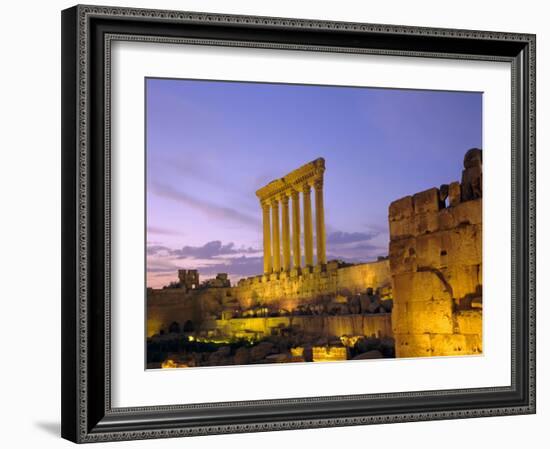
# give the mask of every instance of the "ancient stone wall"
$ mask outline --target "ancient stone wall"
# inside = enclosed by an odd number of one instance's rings
[[[314,270],[310,272],[305,270],[300,276],[290,276],[285,273],[278,275],[272,275],[268,279],[265,275],[241,280],[236,288],[230,293],[235,296],[243,309],[251,307],[256,303],[267,304],[278,302],[281,309],[292,310],[298,305],[323,295],[351,295],[363,292],[368,288],[382,288],[391,286],[391,278],[389,270],[389,262],[388,259],[376,262],[339,267],[336,262],[328,262],[325,271]]]
[[[322,337],[360,336],[382,338],[392,336],[391,319],[391,313],[384,314],[364,315],[358,314],[335,316],[296,316],[274,317],[239,318],[224,320],[218,320],[212,325],[212,329],[217,329],[223,338],[260,338],[272,335],[279,335],[282,329],[292,328],[306,334]]]
[[[223,303],[229,289],[225,288],[207,289],[203,289],[188,291],[184,288],[167,288],[163,289],[148,289],[147,296],[147,337],[160,333],[161,330],[168,331],[171,323],[175,322],[182,326],[190,320],[196,330],[200,327],[205,318],[216,315],[223,307]]]
[[[390,242],[389,258],[393,289],[392,327],[396,345],[396,357],[405,357],[480,354],[482,350],[482,209],[480,167],[475,167],[479,174],[472,183],[466,167],[462,185],[456,182],[438,189],[434,188],[394,201],[389,208]],[[464,192],[466,183],[469,191]]]
[[[299,276],[291,276],[285,273],[269,276],[259,276],[241,280],[237,286],[228,288],[201,288],[193,290],[181,288],[149,289],[147,295],[147,335],[152,336],[162,330],[166,331],[173,322],[181,324],[191,320],[198,331],[205,321],[221,315],[224,310],[235,309],[242,311],[259,305],[267,307],[271,311],[283,310],[291,312],[301,305],[307,304],[324,295],[338,295],[349,296],[365,292],[368,288],[390,288],[391,282],[388,259],[382,261],[348,266],[340,266],[335,262],[329,262],[324,271],[317,270],[305,271]]]

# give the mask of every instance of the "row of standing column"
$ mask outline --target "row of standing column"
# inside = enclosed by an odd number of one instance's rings
[[[264,253],[264,273],[268,274],[274,272],[288,271],[292,268],[301,268],[301,228],[299,190],[293,190],[290,195],[284,194],[266,201],[262,201],[263,217]],[[323,185],[321,180],[314,183],[315,194],[317,263],[321,265],[326,264],[326,242],[324,216]],[[303,203],[304,249],[305,267],[313,267],[313,229],[310,185],[306,184],[301,188]],[[289,207],[290,198],[292,202],[292,220],[290,220]],[[281,214],[282,224],[278,221]],[[279,205],[283,209],[279,213]],[[281,257],[281,242],[282,244],[282,260]]]

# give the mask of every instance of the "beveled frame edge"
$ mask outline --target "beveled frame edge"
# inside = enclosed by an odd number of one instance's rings
[[[62,224],[63,228],[62,271],[62,436],[76,442],[88,442],[290,429],[518,414],[535,412],[535,36],[528,34],[459,30],[279,18],[78,5],[62,13],[62,85],[62,148]],[[105,325],[103,339],[107,349],[104,354],[89,338],[95,320],[109,320],[109,302],[105,302],[103,317],[91,313],[90,274],[93,262],[90,234],[91,215],[102,211],[92,210],[90,202],[91,190],[101,180],[91,178],[90,153],[91,91],[89,82],[95,67],[90,67],[90,20],[98,17],[170,22],[179,24],[224,25],[273,30],[312,30],[326,32],[372,34],[405,37],[451,38],[493,42],[517,43],[520,50],[516,56],[508,56],[513,66],[513,81],[512,154],[522,156],[512,163],[516,174],[513,180],[513,194],[520,193],[512,204],[513,226],[519,212],[517,239],[513,248],[518,263],[513,266],[513,280],[518,279],[517,291],[522,294],[512,314],[516,316],[522,335],[514,328],[520,348],[513,342],[512,367],[520,366],[519,386],[514,375],[511,388],[476,389],[471,392],[483,394],[487,391],[516,391],[516,403],[502,407],[461,408],[400,413],[375,413],[340,417],[322,416],[306,419],[287,419],[229,424],[179,425],[170,424],[174,413],[219,407],[232,408],[307,403],[313,406],[326,404],[327,398],[294,398],[286,400],[261,401],[221,404],[197,404],[190,406],[164,406],[118,409],[110,408],[109,323]],[[463,394],[464,389],[434,392],[399,393],[404,398],[450,397]],[[396,52],[380,49],[370,53],[457,58],[461,54],[438,52]],[[105,197],[104,216],[109,218],[109,157],[106,153],[104,176],[105,189],[98,189]],[[94,400],[91,386],[100,374],[104,376],[98,384],[104,386],[103,402]],[[90,364],[94,351],[104,357],[104,371],[94,363]],[[396,394],[360,396],[371,400],[387,398]],[[104,146],[109,147],[109,126],[105,126]],[[109,238],[107,234],[104,266],[108,268],[108,250]],[[143,422],[143,426],[126,426],[131,419]],[[109,276],[107,271],[105,290],[108,299]],[[338,397],[332,401],[349,401],[350,397]],[[107,233],[109,224],[108,218],[104,224]],[[360,52],[355,46],[347,51]],[[492,59],[479,54],[478,59]],[[518,351],[522,358],[515,363]],[[316,51],[327,51],[326,45]],[[153,421],[158,425],[154,428],[149,427]]]

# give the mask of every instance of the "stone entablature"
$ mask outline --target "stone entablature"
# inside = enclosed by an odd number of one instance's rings
[[[326,263],[326,234],[324,216],[323,183],[325,167],[325,162],[324,158],[319,158],[258,189],[256,193],[262,209],[263,226],[264,274],[287,272],[294,271],[299,273],[304,269],[309,272],[314,265],[313,231],[311,197],[311,187],[315,189],[315,201],[316,249],[317,265],[323,268]],[[302,267],[301,254],[301,228],[303,226],[305,267]],[[303,224],[300,217],[300,194],[302,194],[303,208]],[[290,219],[289,206],[292,202],[292,220]]]

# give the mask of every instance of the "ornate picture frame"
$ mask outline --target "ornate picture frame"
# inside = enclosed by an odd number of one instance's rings
[[[535,413],[535,35],[525,34],[324,21],[77,5],[62,12],[62,436],[76,443],[323,427]],[[351,396],[329,396],[245,401],[123,407],[112,407],[111,348],[111,197],[111,123],[110,108],[111,44],[116,41],[152,42],[159,45],[184,43],[202,45],[288,50],[507,62],[511,67],[512,202],[511,207],[512,224],[511,343],[511,385],[476,388],[364,394],[360,391]]]

